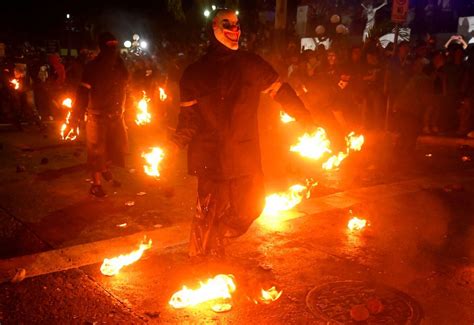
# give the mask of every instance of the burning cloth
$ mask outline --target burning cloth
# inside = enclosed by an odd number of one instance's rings
[[[181,98],[181,107],[177,129],[171,139],[180,147],[188,146],[188,172],[198,177],[198,203],[191,236],[190,255],[212,253],[214,244],[224,237],[235,237],[244,233],[250,225],[260,214],[264,206],[264,193],[258,130],[257,111],[260,93],[267,92],[278,102],[282,104],[287,112],[297,120],[308,125],[312,124],[311,116],[290,85],[279,82],[279,76],[269,64],[257,55],[237,50],[240,28],[238,18],[233,11],[219,10],[212,22],[213,33],[210,47],[205,55],[186,69],[180,82]]]

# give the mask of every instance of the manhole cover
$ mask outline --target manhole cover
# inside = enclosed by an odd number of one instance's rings
[[[350,310],[355,305],[365,305],[371,298],[376,298],[382,302],[383,306],[383,311],[376,315],[371,315],[364,324],[419,324],[423,316],[422,309],[418,303],[408,295],[392,287],[365,282],[355,281],[340,281],[326,284],[312,289],[308,294],[306,300],[307,305],[312,312],[320,319],[337,324],[346,324],[357,323],[350,317]]]

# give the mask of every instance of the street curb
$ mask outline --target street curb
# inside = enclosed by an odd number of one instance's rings
[[[122,254],[126,254],[138,248],[139,243],[145,238],[151,239],[153,243],[151,249],[145,254],[155,253],[167,248],[184,244],[188,242],[190,228],[190,224],[181,224],[167,228],[163,228],[150,231],[144,231],[127,236],[120,237],[58,249],[48,251],[35,254],[27,255],[0,260],[0,283],[8,282],[12,279],[18,269],[26,269],[26,278],[62,271],[102,262],[104,258],[110,258]]]
[[[146,254],[158,253],[164,249],[181,245],[188,243],[190,228],[190,223],[182,223],[175,226],[148,231],[144,231],[127,236],[120,237],[53,250],[39,253],[0,260],[0,283],[11,281],[17,269],[25,269],[27,278],[71,269],[102,262],[104,258],[109,258],[128,253],[137,248],[145,236],[153,241],[152,248]],[[372,201],[421,191],[425,189],[440,187],[450,184],[474,180],[474,169],[465,171],[462,177],[454,173],[450,173],[436,177],[425,177],[392,183],[360,188],[306,200],[301,203],[296,210],[297,214],[292,214],[287,220],[349,208],[368,199]]]

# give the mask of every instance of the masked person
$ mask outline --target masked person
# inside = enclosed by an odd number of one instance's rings
[[[92,184],[89,192],[96,197],[102,197],[106,195],[101,185],[101,176],[115,186],[120,186],[119,182],[113,179],[112,174],[109,169],[111,164],[124,167],[124,157],[127,147],[127,134],[124,119],[124,105],[126,89],[129,75],[124,63],[119,55],[117,39],[111,33],[102,33],[99,37],[99,44],[100,52],[97,57],[86,65],[84,69],[81,82],[78,88],[69,127],[66,134],[71,130],[76,130],[79,121],[83,120],[87,109],[86,135],[88,163],[92,173]]]
[[[178,124],[170,145],[183,148],[188,144],[188,172],[198,177],[198,193],[197,208],[192,227],[189,256],[204,255],[219,255],[223,253],[223,241],[227,238],[237,237],[245,233],[264,208],[265,196],[260,153],[257,114],[260,93],[267,93],[283,106],[286,112],[307,126],[312,125],[311,116],[295,92],[288,84],[280,82],[278,75],[270,65],[257,55],[239,50],[239,39],[241,32],[238,18],[233,11],[224,9],[216,12],[212,22],[211,42],[206,54],[186,69],[180,81],[181,102]]]

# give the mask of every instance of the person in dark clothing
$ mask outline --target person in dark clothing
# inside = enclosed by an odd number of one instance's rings
[[[118,41],[111,33],[104,33],[99,36],[99,43],[100,51],[99,55],[85,66],[81,82],[78,88],[69,127],[64,134],[68,134],[70,130],[76,130],[78,123],[83,120],[87,108],[87,121],[86,126],[88,163],[92,173],[92,184],[89,192],[96,197],[102,197],[106,195],[101,185],[101,176],[115,186],[120,186],[119,182],[114,180],[108,166],[112,164],[124,167],[124,157],[127,147],[127,134],[124,119],[124,110],[125,92],[129,75],[124,63],[118,53]]]
[[[185,70],[180,82],[181,99],[179,119],[176,131],[172,136],[170,145],[183,148],[188,144],[188,173],[198,177],[198,193],[197,208],[192,227],[189,252],[190,256],[205,255],[219,255],[223,253],[223,241],[227,238],[237,237],[245,233],[254,220],[258,218],[264,207],[265,199],[258,131],[257,111],[260,93],[268,93],[278,102],[282,104],[286,112],[308,127],[312,125],[311,116],[295,92],[288,84],[280,82],[279,76],[269,64],[257,55],[239,50],[240,27],[238,18],[234,11],[224,9],[216,11],[212,24],[211,43],[206,54]]]

